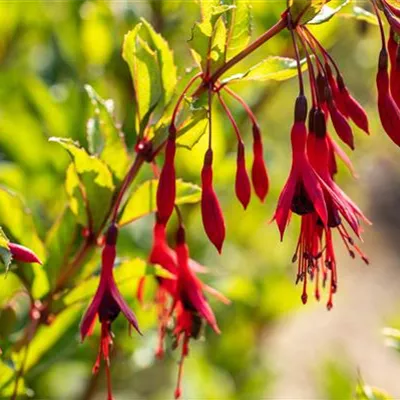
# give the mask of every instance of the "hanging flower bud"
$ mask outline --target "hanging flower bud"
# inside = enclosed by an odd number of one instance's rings
[[[246,170],[245,159],[245,150],[243,142],[238,142],[237,157],[237,166],[235,183],[235,187],[236,195],[239,200],[245,209],[246,209],[249,203],[251,195],[251,190],[250,181]]]
[[[174,164],[176,147],[176,128],[172,124],[166,146],[165,155],[165,161],[160,175],[157,193],[157,210],[160,220],[163,224],[167,223],[174,209],[176,193],[176,177]]]
[[[347,112],[348,117],[352,119],[355,124],[366,133],[369,134],[369,123],[367,114],[363,108],[354,97],[352,97],[344,83],[343,78],[339,75],[337,79],[339,91],[340,103],[344,104],[344,108]],[[342,108],[339,107],[340,110],[345,117],[347,115],[342,112]]]
[[[8,245],[10,251],[14,260],[21,262],[28,263],[35,263],[42,264],[42,263],[34,252],[28,248],[14,243],[9,242]]]
[[[203,168],[201,173],[202,179],[202,191],[201,206],[203,225],[206,233],[211,242],[215,245],[219,253],[221,253],[223,244],[225,237],[225,225],[222,211],[216,195],[212,185],[213,177],[212,164],[213,154],[211,149],[208,149],[205,155]]]
[[[390,93],[388,69],[388,55],[386,50],[384,47],[380,54],[377,78],[378,98],[378,107],[381,121],[384,129],[393,142],[399,146],[400,146],[400,111]]]
[[[261,135],[258,125],[253,124],[253,157],[254,155],[252,170],[252,183],[256,194],[263,203],[268,193],[269,185],[269,180],[267,171],[263,155],[263,147]]]
[[[400,108],[400,44],[399,46],[395,39],[395,34],[393,30],[391,30],[388,43],[388,50],[391,62],[390,82],[390,86],[391,94],[393,98],[396,103],[398,108]]]

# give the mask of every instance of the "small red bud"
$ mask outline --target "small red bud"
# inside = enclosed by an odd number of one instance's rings
[[[201,206],[203,225],[206,233],[211,242],[215,245],[219,253],[221,253],[223,244],[225,237],[225,225],[222,211],[216,195],[212,185],[212,178],[213,174],[211,161],[212,163],[212,151],[210,148],[206,153],[203,167],[201,175],[202,177],[202,191]]]
[[[161,172],[157,192],[157,210],[159,219],[161,223],[166,224],[168,221],[173,211],[175,202],[176,190],[174,161],[176,148],[175,137],[175,133],[170,133],[166,147],[166,153],[164,165]]]
[[[236,174],[235,187],[236,195],[239,200],[245,209],[246,209],[249,203],[251,195],[251,190],[250,181],[246,170],[245,159],[245,150],[243,142],[238,142],[237,157],[237,169]]]
[[[16,261],[27,263],[35,263],[42,264],[42,263],[33,251],[26,247],[13,243],[8,243],[8,246],[11,253],[13,257]]]
[[[269,185],[269,180],[267,171],[263,156],[263,147],[262,140],[259,128],[257,125],[253,125],[253,153],[254,157],[252,169],[252,181],[255,192],[259,199],[263,202],[268,193]]]

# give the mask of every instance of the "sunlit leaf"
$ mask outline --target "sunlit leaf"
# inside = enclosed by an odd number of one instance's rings
[[[67,192],[70,197],[70,201],[71,209],[78,218],[78,222],[87,227],[92,227],[93,231],[97,232],[107,214],[111,204],[114,188],[113,180],[111,173],[105,163],[97,157],[90,155],[76,143],[68,139],[56,138],[51,138],[50,140],[60,144],[67,150],[71,157],[74,165],[68,169],[66,184]]]
[[[288,0],[288,4],[290,8],[290,12],[293,19],[294,23],[306,24],[316,16],[321,10],[324,5],[331,0]]]
[[[119,221],[119,225],[125,225],[137,219],[155,211],[156,211],[156,196],[158,181],[156,180],[149,180],[142,184],[133,192],[128,201]],[[176,181],[176,199],[175,203],[178,205],[190,203],[197,203],[201,197],[201,188],[196,185],[179,180]]]
[[[154,28],[143,18],[141,19],[144,28],[147,32],[150,39],[149,44],[152,50],[156,52],[161,72],[161,77],[163,89],[163,101],[164,105],[168,105],[172,98],[177,82],[177,70],[174,63],[173,54],[168,44],[164,38],[153,29]]]
[[[308,24],[320,24],[328,21],[329,20],[344,7],[348,4],[349,4],[351,0],[333,0],[328,4],[330,5],[325,4],[322,8],[320,12],[310,21],[309,20]]]
[[[235,6],[227,16],[229,29],[228,30],[226,50],[226,59],[228,60],[232,58],[247,46],[250,40],[252,31],[251,18],[251,6],[249,0],[230,0],[230,3]]]
[[[147,42],[145,42],[139,34],[143,24],[139,23],[135,28],[125,35],[123,47],[123,58],[128,64],[130,70],[135,91],[135,97],[137,109],[136,115],[138,120],[137,129],[140,134],[142,134],[149,120],[151,114],[154,110],[158,103],[163,97],[163,92],[161,80],[161,69],[158,62],[157,53],[150,48]]]
[[[356,400],[393,400],[393,397],[389,395],[389,394],[382,390],[365,384],[364,383],[360,383],[357,387],[356,392],[356,397],[355,395]]]
[[[245,72],[236,74],[226,78],[221,82],[228,83],[239,81],[268,81],[266,80],[283,81],[289,79],[297,75],[297,63],[295,59],[276,56],[268,57]],[[301,62],[303,72],[307,68],[307,64],[304,58]]]
[[[94,116],[88,120],[88,140],[91,153],[97,153],[102,160],[106,163],[115,176],[121,180],[126,172],[129,162],[129,158],[126,146],[124,142],[124,135],[117,126],[113,116],[114,110],[114,105],[112,100],[103,100],[90,85],[84,85],[94,108]]]
[[[8,365],[3,362],[0,362],[0,399],[9,399],[13,395],[15,388],[15,384],[14,380],[15,380],[16,371]],[[23,377],[21,379],[18,386],[17,395],[25,395],[27,390]]]

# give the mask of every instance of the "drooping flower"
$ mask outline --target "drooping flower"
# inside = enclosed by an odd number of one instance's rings
[[[315,211],[318,215],[324,225],[326,225],[328,216],[322,189],[319,181],[317,175],[310,164],[306,151],[307,133],[305,122],[307,115],[307,103],[304,96],[299,96],[296,101],[295,120],[291,133],[292,155],[292,167],[287,181],[280,195],[274,217],[277,223],[282,239],[286,228],[289,222],[292,211],[299,215],[305,215]]]
[[[393,98],[396,103],[398,108],[400,108],[400,46],[396,40],[396,35],[392,29],[390,32],[388,44],[388,50],[391,63],[390,78],[390,86],[391,94]]]
[[[225,237],[225,224],[223,214],[217,197],[213,187],[213,173],[212,169],[213,153],[211,149],[208,149],[205,155],[203,167],[201,174],[202,180],[202,189],[201,206],[203,225],[206,233],[211,242],[215,245],[219,253],[221,253],[223,244]]]
[[[243,206],[244,209],[246,209],[250,201],[251,193],[251,189],[249,177],[246,170],[245,159],[245,150],[243,142],[238,142],[237,157],[237,166],[235,184],[235,189],[236,195],[239,200]]]
[[[9,242],[8,245],[9,250],[14,260],[21,262],[28,263],[35,263],[42,264],[42,263],[35,253],[30,249],[21,245],[14,243]]]
[[[93,368],[93,373],[97,373],[100,365],[101,359],[105,360],[108,388],[108,400],[112,400],[112,395],[110,373],[110,360],[109,353],[112,340],[111,324],[118,316],[121,311],[128,321],[130,325],[140,333],[136,317],[122,297],[116,285],[113,274],[113,268],[116,255],[116,245],[118,233],[118,229],[116,225],[111,225],[107,232],[105,245],[102,252],[102,265],[99,285],[90,305],[83,316],[80,326],[81,339],[83,340],[92,333],[96,317],[98,317],[101,324],[101,337],[99,350],[97,358]]]
[[[177,239],[176,250],[178,266],[177,290],[173,308],[176,317],[175,326],[173,333],[175,337],[175,345],[179,346],[182,341],[182,347],[181,358],[179,364],[178,378],[175,393],[175,398],[178,399],[181,395],[181,384],[184,360],[187,356],[189,352],[189,342],[191,338],[197,339],[199,335],[203,320],[209,324],[216,333],[220,333],[215,316],[204,295],[203,290],[205,285],[199,280],[189,266],[189,251],[185,239],[185,233],[184,228],[180,226],[177,233]],[[213,294],[218,293],[213,290]],[[222,295],[220,299],[224,299]]]

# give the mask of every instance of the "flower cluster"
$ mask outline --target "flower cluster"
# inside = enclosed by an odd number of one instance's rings
[[[361,241],[362,223],[370,224],[360,209],[335,182],[338,158],[342,160],[352,172],[352,162],[340,146],[339,141],[354,151],[355,147],[353,124],[369,136],[370,130],[367,114],[361,105],[351,94],[336,62],[305,24],[294,20],[290,8],[282,14],[281,20],[276,26],[275,34],[286,27],[291,34],[298,67],[299,92],[294,109],[294,121],[291,132],[292,165],[289,175],[280,195],[274,216],[282,240],[293,213],[301,218],[299,237],[293,260],[297,265],[296,283],[302,282],[303,288],[301,298],[304,304],[308,299],[308,286],[310,282],[314,285],[314,295],[319,301],[322,287],[328,287],[327,309],[331,309],[338,286],[338,272],[333,240],[335,231],[352,259],[358,256],[368,265],[368,260],[355,241]],[[190,340],[199,338],[203,325],[209,325],[216,333],[220,333],[215,316],[204,294],[212,294],[225,304],[230,303],[225,297],[199,280],[197,273],[206,272],[205,268],[190,258],[182,216],[176,205],[176,181],[175,158],[180,127],[177,121],[185,97],[196,81],[201,81],[191,96],[196,97],[203,95],[208,97],[208,144],[201,172],[201,211],[205,234],[221,254],[225,238],[225,225],[223,213],[214,188],[213,175],[213,150],[212,105],[214,98],[218,100],[232,126],[237,142],[235,188],[236,197],[245,210],[251,199],[252,189],[263,203],[268,193],[269,183],[260,128],[254,113],[242,98],[219,79],[228,63],[219,72],[211,76],[208,70],[199,73],[192,78],[179,97],[172,114],[165,146],[165,159],[159,176],[156,200],[157,207],[153,235],[153,244],[148,259],[150,263],[160,265],[168,274],[157,277],[157,288],[154,300],[157,308],[159,341],[156,353],[158,358],[163,358],[167,334],[173,337],[173,348],[181,347],[181,352],[175,398],[181,397],[181,383],[184,359],[188,356]],[[82,341],[91,333],[97,316],[101,324],[101,337],[99,353],[93,371],[97,372],[101,359],[105,359],[108,381],[108,398],[112,399],[109,365],[112,340],[111,325],[121,311],[131,325],[140,333],[135,316],[118,291],[113,275],[118,229],[115,223],[123,196],[132,179],[136,167],[143,161],[153,162],[158,151],[153,151],[151,141],[142,140],[135,148],[142,160],[131,168],[118,195],[112,222],[107,232],[102,253],[102,268],[98,289],[80,324]],[[379,22],[382,40],[377,79],[379,112],[384,130],[395,143],[400,146],[400,10],[387,0],[371,0]],[[242,133],[224,98],[224,94],[241,103],[252,125],[253,149],[253,161],[250,173],[246,168],[246,151]],[[175,237],[175,247],[170,247],[167,238],[167,225],[175,209],[179,222]],[[306,95],[300,56],[301,51],[305,55],[310,85],[310,100]],[[237,62],[267,40],[271,34],[262,37],[236,58]],[[390,25],[389,40],[385,35],[381,11]],[[143,276],[138,287],[138,298],[142,301],[145,281]]]

